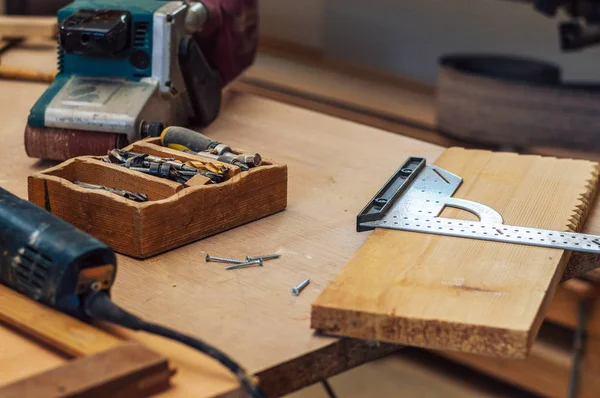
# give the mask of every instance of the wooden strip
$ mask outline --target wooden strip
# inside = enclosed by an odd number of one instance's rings
[[[570,254],[560,250],[378,229],[368,239],[333,282],[312,305],[312,327],[332,334],[378,340],[387,342],[512,357],[525,357],[542,321],[544,311],[556,288]],[[588,206],[597,184],[598,165],[590,162],[451,148],[445,151],[435,164],[463,177],[464,181],[455,196],[483,203],[499,211],[507,224],[530,226],[560,230],[577,230],[585,218]],[[465,218],[464,212],[453,210],[444,212],[443,216]]]
[[[146,397],[164,390],[169,387],[169,379],[174,374],[165,358],[136,343],[129,343],[100,353],[72,361],[66,365],[8,385],[0,388],[0,396],[5,398],[40,397],[54,397],[58,398],[77,397],[99,398],[103,397],[122,398]]]
[[[53,347],[64,354],[77,357],[99,353],[123,344],[123,341],[111,335],[81,321],[30,299],[16,292],[5,286],[0,285],[0,321],[9,325]]]
[[[49,83],[53,82],[57,72],[50,72],[27,68],[20,67],[16,67],[5,65],[0,65],[0,79],[7,79],[18,80],[33,81],[38,82]]]
[[[42,17],[20,16],[4,16],[0,15],[0,36],[13,38],[38,37],[53,37],[57,35],[58,31],[58,23],[56,17]]]

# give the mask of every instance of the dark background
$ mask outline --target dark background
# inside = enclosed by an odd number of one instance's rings
[[[5,1],[6,5],[6,14],[21,15],[55,15],[58,9],[73,1],[71,0],[0,0],[1,1]]]

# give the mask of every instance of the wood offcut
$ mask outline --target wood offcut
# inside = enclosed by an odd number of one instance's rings
[[[545,309],[554,292],[571,254],[561,250],[379,229],[373,232],[366,242],[315,302],[312,309],[312,327],[331,334],[433,348],[519,358],[526,356],[542,321]],[[592,162],[452,148],[445,151],[435,164],[462,177],[465,181],[454,196],[486,204],[502,214],[507,224],[571,231],[580,231],[595,194],[598,176],[598,164]],[[465,212],[445,209],[442,217],[465,218]]]
[[[151,351],[137,343],[128,343],[97,354],[81,358],[70,362],[65,365],[19,381],[0,387],[0,397],[7,398],[42,397],[69,398],[76,397],[99,398],[105,397],[120,398],[140,398],[152,396],[167,389],[170,385],[169,381],[174,373],[164,357]]]

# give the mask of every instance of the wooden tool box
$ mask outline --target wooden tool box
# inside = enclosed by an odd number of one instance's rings
[[[184,185],[173,181],[144,174],[113,164],[103,162],[100,157],[87,156],[71,159],[28,178],[29,200],[103,241],[117,252],[139,258],[145,258],[224,231],[284,210],[287,205],[287,166],[266,160],[258,167],[242,172],[237,166],[227,165],[226,181],[215,185],[202,176],[194,177]],[[158,138],[152,138],[129,145],[126,150],[185,161],[208,161],[204,158],[162,147]],[[139,203],[105,191],[87,189],[75,184],[75,181],[144,193],[149,197],[147,202]]]

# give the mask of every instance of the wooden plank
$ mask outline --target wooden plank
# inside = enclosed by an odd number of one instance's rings
[[[35,69],[18,67],[14,67],[6,65],[0,65],[0,79],[9,79],[31,81],[50,83],[53,81],[57,73],[53,71],[52,72],[40,71]]]
[[[0,36],[15,38],[44,37],[53,37],[57,35],[58,31],[58,23],[56,17],[42,17],[20,16],[8,16],[0,15]]]
[[[3,285],[0,285],[0,321],[24,332],[44,342],[70,356],[77,357],[98,353],[123,344],[122,340],[74,318],[29,299]]]
[[[446,349],[511,357],[525,357],[543,319],[544,311],[556,288],[570,254],[559,250],[379,229],[374,232],[337,277],[313,304],[311,327],[333,334],[441,349]],[[583,223],[597,184],[598,164],[592,162],[450,148],[436,161],[437,165],[463,177],[464,181],[455,196],[483,203],[499,211],[508,225],[521,225],[560,230],[578,230]],[[461,211],[454,210],[443,213],[450,217],[465,219]]]
[[[0,396],[7,398],[36,397],[49,397],[64,398],[78,396],[83,396],[91,398],[100,397],[128,398],[145,397],[161,392],[169,387],[169,380],[174,373],[169,367],[167,360],[162,356],[151,351],[138,343],[128,343],[96,354],[72,361],[64,366],[0,387]]]

